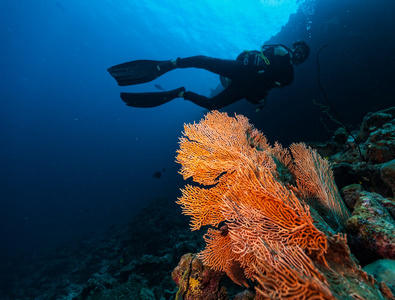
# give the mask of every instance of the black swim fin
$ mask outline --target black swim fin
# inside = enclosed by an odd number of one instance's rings
[[[135,107],[146,108],[159,106],[168,102],[178,97],[180,93],[186,91],[184,87],[182,87],[177,89],[165,92],[160,92],[138,93],[121,93],[121,98],[128,106]]]
[[[167,72],[172,70],[176,68],[174,64],[170,60],[166,61],[144,60],[137,60],[117,65],[109,68],[108,71],[117,81],[118,85],[122,86],[133,85],[148,82],[153,80],[157,78]]]

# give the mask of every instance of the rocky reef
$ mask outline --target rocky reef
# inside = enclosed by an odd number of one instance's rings
[[[364,117],[359,130],[352,132],[352,136],[349,136],[344,128],[340,128],[336,131],[331,140],[324,144],[310,143],[323,157],[327,157],[331,162],[337,184],[340,189],[347,185],[357,183],[361,184],[366,191],[376,192],[386,197],[394,197],[395,187],[395,127],[395,106],[387,109],[372,113],[370,113]]]
[[[169,195],[154,200],[123,228],[110,228],[107,232],[100,235],[87,237],[74,245],[63,245],[32,257],[27,256],[6,265],[7,273],[0,294],[0,299],[142,299],[146,300],[193,299],[222,299],[247,300],[256,297],[255,290],[236,285],[222,272],[210,269],[194,254],[204,249],[203,231],[189,231],[188,219],[181,214],[181,209],[174,202],[179,195]],[[363,269],[359,274],[366,274],[366,281],[380,290],[382,299],[392,299],[395,292],[395,205],[394,201],[395,147],[395,107],[369,114],[363,119],[360,129],[349,136],[344,129],[337,130],[332,139],[324,144],[309,143],[331,163],[335,179],[341,195],[351,215],[345,222],[345,233],[348,247]],[[333,238],[332,250],[338,245]],[[221,227],[222,232],[226,236],[227,228]],[[253,282],[247,281],[252,288]]]
[[[394,221],[395,203],[394,199],[395,185],[395,106],[378,112],[370,113],[364,117],[359,130],[352,132],[352,137],[342,128],[337,129],[331,141],[324,144],[312,144],[322,156],[326,157],[331,161],[337,185],[341,190],[345,203],[353,212],[352,216],[347,222],[347,232],[349,239],[349,244],[355,255],[364,265],[381,258],[395,259],[395,225]]]
[[[181,174],[186,179],[190,177],[201,186],[197,187],[188,185],[183,190],[183,195],[177,202],[182,206],[184,214],[191,216],[191,230],[197,230],[203,225],[210,225],[220,230],[209,229],[205,236],[206,248],[197,255],[205,264],[215,270],[224,272],[234,283],[248,287],[256,292],[254,299],[308,299],[312,297],[319,299],[393,299],[393,282],[378,281],[371,275],[361,270],[355,257],[366,255],[359,245],[370,252],[369,259],[378,258],[394,259],[394,235],[393,200],[372,191],[375,185],[369,185],[370,192],[364,191],[362,185],[346,186],[342,191],[349,209],[344,208],[344,201],[337,194],[337,188],[331,183],[332,173],[327,167],[327,162],[304,144],[292,144],[289,151],[280,145],[270,146],[264,136],[253,128],[243,116],[237,115],[233,118],[217,112],[208,113],[198,124],[185,125],[178,152],[177,161],[182,164]],[[393,183],[391,167],[381,165],[393,158],[393,108],[369,115],[364,120],[361,132],[357,132],[359,140],[354,137],[355,133],[341,138],[339,129],[332,141],[324,145],[314,145],[322,152],[326,151],[326,159],[339,166],[346,160],[351,169],[364,168],[381,170],[382,180],[387,184]],[[191,283],[192,290],[186,290],[186,295],[194,293],[194,299],[206,299],[196,289],[196,285]],[[288,234],[298,236],[298,231],[307,229],[302,239],[287,239]],[[303,208],[303,204],[309,204],[311,215]],[[351,236],[350,243],[339,231]],[[367,125],[374,117],[376,126]],[[355,250],[355,256],[349,251],[352,244]],[[297,212],[294,219],[289,208]],[[311,250],[305,240],[314,244]],[[386,272],[391,274],[395,271],[387,268]],[[180,284],[180,290],[186,288]]]

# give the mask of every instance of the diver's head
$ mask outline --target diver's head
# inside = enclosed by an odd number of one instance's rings
[[[293,43],[292,48],[292,57],[291,57],[293,65],[298,65],[304,62],[308,57],[310,52],[310,48],[306,42],[302,41],[297,41]]]

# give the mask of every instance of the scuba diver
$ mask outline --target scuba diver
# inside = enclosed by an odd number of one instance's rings
[[[171,91],[140,93],[121,93],[121,98],[128,106],[137,107],[153,107],[161,105],[177,98],[183,98],[209,110],[213,110],[222,108],[244,98],[248,101],[259,106],[258,111],[264,106],[269,91],[274,88],[279,88],[292,84],[294,77],[294,71],[293,66],[303,63],[309,57],[310,47],[303,41],[298,41],[292,44],[292,50],[281,44],[273,45],[263,45],[259,51],[255,50],[251,51],[246,50],[239,55],[236,60],[221,59],[204,56],[195,56],[166,61],[144,60],[137,60],[117,65],[108,69],[109,73],[114,77],[120,86],[134,85],[151,81],[172,70],[179,68],[195,68],[204,69],[219,75],[224,90],[214,97],[210,98],[188,91],[183,87]]]

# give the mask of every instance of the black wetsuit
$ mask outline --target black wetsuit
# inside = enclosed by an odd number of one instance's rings
[[[184,93],[184,99],[188,100],[200,106],[210,110],[222,108],[244,98],[254,104],[260,104],[266,97],[269,91],[273,88],[286,86],[292,83],[294,76],[294,72],[289,49],[281,45],[270,45],[268,46],[263,46],[262,51],[245,51],[238,56],[236,60],[229,60],[213,58],[205,56],[196,56],[177,59],[177,68],[197,68],[204,69],[223,76],[231,80],[230,84],[221,92],[212,98],[210,98],[188,91]]]

